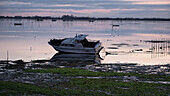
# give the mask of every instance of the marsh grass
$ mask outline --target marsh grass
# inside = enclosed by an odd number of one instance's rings
[[[34,85],[28,84],[18,83],[14,82],[0,81],[0,96],[21,96],[26,95],[24,96],[32,95],[36,96],[37,95],[43,96],[41,95],[50,96],[70,96],[70,95],[74,96],[81,95],[85,94],[89,96],[95,96],[95,95],[99,96],[103,96],[107,95],[102,92],[84,91],[85,90],[75,89],[77,90],[73,89],[59,89],[47,87],[39,87]]]
[[[44,87],[39,87],[34,85],[28,84],[18,83],[14,82],[0,81],[0,95],[3,96],[9,96],[14,95],[12,96],[21,95],[36,95],[55,96],[78,96],[76,95],[83,96],[105,96],[110,95],[110,96],[114,95],[119,96],[168,96],[168,95],[170,91],[170,86],[166,84],[153,84],[134,82],[121,82],[115,81],[111,79],[96,79],[78,78],[74,78],[67,82],[58,83],[54,85],[52,85],[57,87],[52,87],[48,86]]]
[[[43,88],[28,84],[26,84],[18,83],[14,82],[0,81],[0,91],[1,89],[0,95],[4,96],[7,95],[5,96],[14,95],[18,95],[18,94],[22,95],[27,94],[27,95],[40,94],[50,95],[55,94],[60,94],[56,91],[54,91],[48,88]]]
[[[148,83],[138,82],[134,81],[128,82],[117,81],[114,79],[106,79],[86,78],[69,78],[69,80],[65,81],[64,80],[68,77],[84,76],[85,77],[90,76],[94,77],[98,77],[127,76],[136,76],[143,79],[156,80],[162,80],[169,81],[169,76],[155,75],[150,75],[131,73],[126,73],[106,72],[95,72],[82,69],[74,68],[51,68],[47,69],[40,69],[32,70],[30,69],[24,70],[25,72],[46,73],[56,73],[61,75],[60,79],[64,78],[63,81],[52,83],[54,84],[44,83],[40,85],[36,85],[13,82],[4,81],[0,81],[0,96],[8,96],[33,95],[58,96],[114,96],[162,96],[166,96],[170,95],[170,84]]]
[[[152,84],[136,82],[122,82],[114,81],[110,79],[79,79],[75,78],[68,82],[72,87],[78,89],[90,90],[94,90],[99,91],[99,90],[106,93],[107,94],[119,96],[119,95],[122,96],[165,96],[169,94],[168,92],[170,92],[169,85],[159,84]]]

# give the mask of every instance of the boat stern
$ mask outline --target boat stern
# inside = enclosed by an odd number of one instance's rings
[[[99,53],[103,48],[104,48],[101,43],[102,42],[98,42],[95,46],[94,49],[95,47],[95,51],[98,55]]]

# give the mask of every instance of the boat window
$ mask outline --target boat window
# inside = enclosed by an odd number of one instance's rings
[[[72,44],[69,45],[72,47],[74,47],[74,45]]]
[[[67,46],[64,44],[60,45],[63,46]]]
[[[72,44],[66,44],[66,46],[74,47],[74,45]]]
[[[60,46],[66,46],[75,47],[73,44],[63,44]]]

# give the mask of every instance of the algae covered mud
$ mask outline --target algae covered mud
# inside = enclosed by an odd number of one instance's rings
[[[86,62],[86,64],[81,61],[71,61],[71,62],[59,60],[55,61],[45,60],[38,60],[29,62],[25,62],[21,60],[15,61],[8,61],[8,65],[6,67],[6,61],[1,61],[0,76],[0,95],[37,95],[42,96],[56,95],[63,96],[78,95],[82,96],[86,95],[91,96],[114,96],[112,95],[121,96],[130,96],[132,95],[139,96],[137,95],[144,96],[152,95],[157,96],[166,96],[170,95],[170,76],[169,71],[170,65],[157,65],[139,66],[133,63],[125,64],[96,64],[92,62]]]
[[[89,34],[89,39],[96,40],[100,40],[108,53],[108,54],[104,59],[100,61],[102,64],[115,63],[135,63],[143,65],[147,65],[170,64],[170,42],[169,44],[170,38],[170,26],[169,28],[170,22],[168,21],[134,21],[118,20],[110,21],[112,20],[103,21],[105,20],[92,22],[86,21],[65,21],[59,20],[55,21],[47,20],[38,21],[33,19],[0,19],[0,48],[0,60],[7,60],[7,50],[8,52],[8,58],[11,60],[15,60],[22,59],[25,61],[29,61],[39,59],[49,59],[57,52],[48,45],[48,41],[53,38],[63,38],[72,37],[78,34]],[[15,25],[19,23],[21,25]],[[118,26],[112,26],[114,25],[120,25]],[[164,42],[158,42],[160,41],[166,41]]]

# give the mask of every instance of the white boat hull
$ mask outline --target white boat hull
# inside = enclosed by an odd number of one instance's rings
[[[55,50],[60,52],[63,53],[74,53],[87,54],[95,54],[100,52],[100,50],[104,47],[99,46],[98,48],[82,48],[68,47],[63,47],[59,46],[51,45]]]

